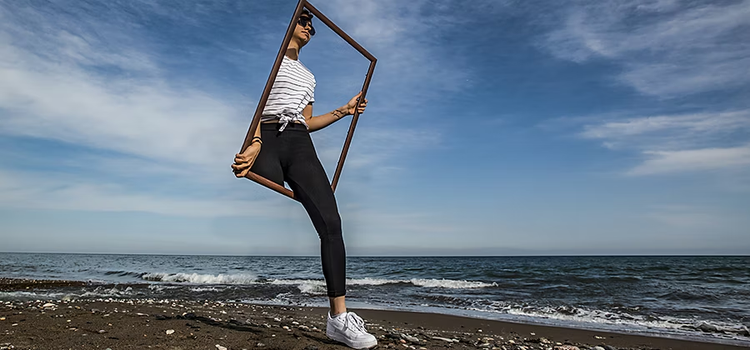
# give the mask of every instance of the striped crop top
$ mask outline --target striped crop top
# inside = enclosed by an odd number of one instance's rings
[[[316,84],[315,77],[300,61],[291,59],[284,56],[279,70],[270,92],[266,105],[263,111],[261,121],[266,122],[276,120],[283,126],[278,130],[283,131],[286,126],[289,122],[298,122],[303,124],[307,127],[302,111],[308,104],[314,102],[314,91]]]

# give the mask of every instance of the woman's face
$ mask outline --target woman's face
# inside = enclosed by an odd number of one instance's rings
[[[303,46],[309,42],[312,36],[313,29],[312,28],[312,18],[303,15],[298,22],[295,29],[294,34],[294,38],[300,43],[300,47]],[[305,25],[303,26],[299,23],[304,23]],[[307,19],[307,21],[304,20]]]

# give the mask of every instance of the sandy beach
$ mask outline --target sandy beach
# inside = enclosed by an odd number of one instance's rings
[[[346,349],[347,347],[328,339],[325,334],[325,308],[259,305],[208,301],[99,299],[85,300],[66,300],[3,301],[0,307],[0,349],[242,349]],[[495,321],[437,314],[378,310],[349,309],[364,317],[367,328],[379,339],[378,349],[552,349],[556,350],[595,349],[664,349],[685,350],[746,349],[746,347],[612,333]],[[29,290],[39,286],[69,285],[77,282],[19,280],[3,279],[0,283],[0,290]]]

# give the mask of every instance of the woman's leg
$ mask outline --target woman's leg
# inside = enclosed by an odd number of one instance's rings
[[[327,318],[326,336],[356,349],[370,348],[377,345],[377,339],[364,328],[364,320],[353,312],[347,312],[345,304],[346,259],[340,219],[335,198],[326,174],[318,159],[307,129],[287,128],[283,133],[290,138],[282,137],[283,140],[293,140],[283,148],[281,159],[286,181],[294,192],[295,196],[303,205],[311,219],[321,240],[321,258],[331,309]]]
[[[291,132],[295,137],[295,146],[288,153],[288,158],[282,157],[282,165],[285,169],[285,179],[295,193],[295,197],[300,201],[308,213],[321,241],[321,261],[331,307],[331,314],[334,315],[346,312],[345,302],[346,262],[345,248],[342,233],[341,222],[335,198],[326,174],[318,158],[309,135],[306,131],[285,130],[284,133]]]

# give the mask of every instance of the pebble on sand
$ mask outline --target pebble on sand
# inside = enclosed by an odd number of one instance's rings
[[[411,343],[420,343],[420,340],[417,338],[413,336],[408,335],[404,333],[401,333],[400,336],[403,339]]]
[[[446,341],[446,342],[455,343],[453,342],[457,343],[460,341],[457,339],[451,339],[442,337],[434,336],[436,337],[432,337],[432,339]]]
[[[172,329],[168,329],[170,330],[166,330],[166,334],[169,335],[173,334],[175,331]]]

